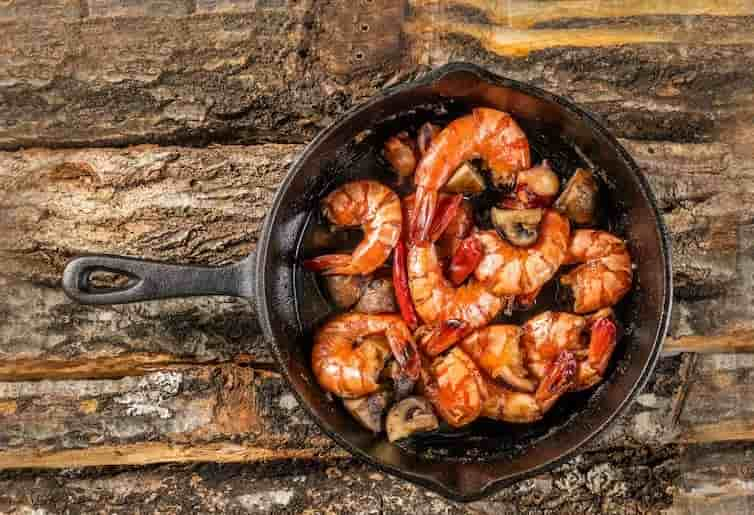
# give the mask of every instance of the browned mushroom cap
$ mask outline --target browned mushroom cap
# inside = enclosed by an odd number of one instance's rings
[[[589,225],[594,224],[598,198],[598,185],[591,171],[583,169],[577,169],[573,176],[569,179],[563,191],[554,205],[554,208],[564,214],[572,221],[578,224]]]
[[[557,175],[552,169],[548,160],[543,160],[541,164],[532,168],[519,172],[517,176],[517,185],[524,187],[531,192],[541,197],[553,197],[558,194],[560,187],[560,181]]]
[[[344,309],[350,308],[360,300],[364,291],[368,278],[357,275],[334,275],[323,277],[326,289],[330,297],[337,307]]]
[[[392,280],[385,278],[378,278],[370,281],[364,290],[354,309],[358,312],[371,314],[388,313],[394,313],[398,311]]]
[[[424,432],[433,430],[438,427],[438,420],[428,400],[422,397],[413,396],[405,399],[393,406],[388,413],[386,425],[388,438],[390,442],[405,438],[419,432]]]
[[[497,230],[512,244],[521,247],[526,247],[535,243],[539,235],[538,226],[545,212],[541,209],[505,210],[507,209],[492,208],[491,213],[491,219]]]
[[[469,162],[465,162],[458,168],[443,188],[443,191],[450,193],[479,193],[485,190],[485,184],[484,179],[476,166]]]
[[[392,393],[386,390],[381,390],[367,396],[354,399],[343,399],[344,408],[364,427],[376,433],[383,431],[383,414],[392,401]]]

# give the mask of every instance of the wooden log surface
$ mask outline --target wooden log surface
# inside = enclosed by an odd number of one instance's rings
[[[751,120],[752,42],[749,21],[754,9],[748,2],[718,2],[711,14],[728,12],[737,16],[708,16],[699,2],[687,11],[694,16],[658,16],[686,12],[681,2],[659,2],[660,8],[623,8],[613,1],[600,17],[600,2],[592,2],[593,9],[574,8],[592,15],[574,18],[572,10],[555,5],[545,20],[534,19],[535,27],[521,33],[518,21],[495,23],[497,19],[508,20],[501,2],[479,2],[481,9],[464,2],[419,2],[411,6],[402,1],[370,1],[355,9],[347,2],[258,2],[249,15],[247,5],[189,15],[166,16],[157,6],[111,3],[110,16],[56,17],[17,17],[3,23],[4,37],[0,47],[4,75],[0,85],[0,148],[123,145],[138,143],[179,144],[285,142],[304,142],[346,109],[388,84],[449,60],[467,60],[569,97],[597,113],[618,136],[673,141],[711,141],[721,132]]]
[[[675,447],[669,447],[656,454],[644,449],[619,449],[609,453],[589,453],[545,476],[523,482],[488,499],[466,505],[456,503],[348,460],[326,462],[301,459],[293,461],[295,472],[290,471],[290,462],[273,462],[253,468],[230,464],[178,465],[135,468],[114,468],[86,469],[65,474],[0,472],[0,509],[37,509],[56,512],[64,508],[76,513],[99,511],[110,513],[132,513],[135,506],[149,506],[149,510],[159,513],[317,513],[348,514],[413,513],[417,515],[441,514],[598,513],[630,514],[653,513],[670,503],[674,482],[678,477],[679,452]]]
[[[754,508],[754,499],[751,492],[752,476],[752,450],[750,446],[743,447],[739,444],[718,443],[699,446],[688,447],[679,454],[677,465],[680,475],[674,504],[666,511],[667,515],[676,515],[692,513],[696,515],[709,515],[723,513],[751,513]]]
[[[341,455],[302,410],[277,373],[238,365],[229,364],[210,366],[176,366],[140,376],[126,376],[118,379],[52,380],[0,382],[0,413],[4,419],[0,431],[0,468],[66,468],[72,466],[152,463],[178,461],[205,461],[254,462],[277,458],[313,455],[335,457]],[[670,422],[683,382],[677,377],[683,361],[676,358],[665,362],[635,406],[590,448],[597,449],[666,443],[677,437]],[[707,426],[701,421],[699,433]],[[210,444],[220,445],[212,451]]]
[[[754,74],[754,4],[743,0],[630,2],[607,0],[494,1],[490,0],[363,0],[359,2],[258,0],[158,0],[143,2],[10,0],[0,8],[0,222],[0,468],[105,467],[72,472],[2,471],[0,511],[132,512],[131,504],[152,503],[157,511],[448,513],[748,513],[751,509],[749,457],[753,435],[750,378],[754,345]],[[318,130],[383,87],[404,81],[451,60],[470,61],[570,98],[593,112],[620,138],[650,180],[672,236],[676,293],[672,327],[658,371],[628,413],[582,455],[554,472],[505,490],[490,500],[463,507],[362,467],[345,456],[306,419],[276,373],[250,304],[226,297],[171,300],[101,308],[74,305],[63,296],[58,280],[66,259],[84,252],[107,252],[175,262],[218,265],[236,260],[253,250],[261,222],[288,164]],[[221,465],[166,465],[170,462],[225,462]]]

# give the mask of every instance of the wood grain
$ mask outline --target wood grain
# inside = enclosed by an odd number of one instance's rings
[[[699,358],[693,377],[689,385],[684,409],[679,420],[679,441],[692,443],[701,442],[748,440],[754,439],[753,408],[751,401],[754,395],[752,384],[752,369],[754,369],[754,354],[714,354]]]
[[[723,513],[738,514],[751,513],[754,508],[754,497],[751,492],[754,472],[751,466],[753,450],[751,444],[736,444],[724,443],[720,444],[696,445],[685,448],[680,454],[677,464],[680,474],[675,490],[673,504],[667,511],[665,515],[710,515]]]
[[[0,45],[0,58],[4,64],[1,93],[5,101],[0,104],[0,147],[39,146],[76,146],[180,141],[200,144],[212,141],[267,141],[271,139],[301,141],[312,137],[328,116],[343,110],[345,99],[328,99],[321,89],[328,84],[323,75],[308,73],[298,52],[306,53],[309,42],[302,15],[295,9],[263,9],[248,15],[200,15],[188,17],[150,17],[88,18],[81,22],[32,25],[22,20],[4,26],[5,35]]]
[[[242,258],[253,248],[257,233],[277,187],[299,146],[263,145],[252,147],[217,147],[201,150],[183,148],[146,146],[120,149],[50,151],[36,149],[15,153],[0,153],[0,175],[6,200],[0,199],[4,231],[0,236],[0,258],[5,273],[16,279],[25,279],[47,285],[57,284],[63,264],[69,257],[85,252],[124,254],[184,263],[222,264]]]
[[[251,466],[232,464],[217,464],[103,468],[60,472],[47,471],[0,473],[0,510],[9,505],[20,510],[33,508],[51,510],[63,505],[71,513],[88,513],[99,510],[114,514],[131,513],[134,507],[148,504],[150,510],[162,513],[325,513],[340,514],[365,513],[416,514],[504,514],[599,513],[595,507],[601,507],[605,513],[624,515],[657,513],[672,502],[672,484],[678,477],[678,451],[673,447],[653,454],[645,449],[617,449],[610,453],[587,453],[547,474],[522,482],[482,501],[465,505],[448,501],[424,489],[388,476],[349,460],[312,462],[304,458],[282,462],[261,462]]]
[[[670,338],[666,339],[663,349],[664,353],[684,352],[707,353],[749,353],[754,352],[754,331],[747,329],[742,330],[734,330],[722,335],[707,335],[685,336],[677,338]]]
[[[86,10],[82,8],[82,4],[86,4],[80,0],[4,0],[0,2],[0,23],[9,21],[28,20],[41,21],[47,19],[55,19],[61,21],[70,21],[77,20],[86,15]]]
[[[424,65],[436,66],[451,60],[471,61],[512,78],[527,81],[575,100],[601,116],[617,135],[633,138],[697,142],[715,140],[720,132],[751,118],[752,62],[749,4],[721,4],[709,13],[729,12],[737,16],[684,16],[682,24],[674,16],[611,18],[609,8],[603,18],[573,18],[566,9],[544,27],[522,30],[489,19],[471,23],[467,6],[446,3],[408,8],[403,1],[375,2],[371,6],[352,10],[345,2],[306,3],[271,8],[234,3],[187,16],[118,15],[120,7],[104,3],[103,12],[117,17],[87,17],[67,22],[34,23],[21,17],[5,24],[0,53],[4,65],[0,109],[0,148],[122,145],[146,143],[202,145],[208,143],[306,142],[343,111],[377,92],[383,86],[418,74]],[[142,9],[141,4],[118,4],[127,9]],[[682,10],[679,4],[668,4],[671,14]],[[687,12],[694,14],[705,9],[697,4]]]
[[[0,431],[0,468],[17,467],[26,468],[134,464],[177,461],[252,461],[335,456],[333,442],[321,434],[313,423],[302,411],[277,374],[235,365],[166,368],[138,377],[127,376],[119,379],[0,382],[0,403],[3,421]]]
[[[0,468],[62,468],[77,466],[131,465],[178,461],[209,461],[240,462],[293,459],[308,456],[311,461],[327,460],[344,455],[329,438],[323,435],[299,406],[278,374],[249,367],[227,364],[198,366],[163,366],[161,370],[115,379],[53,380],[0,382]],[[673,358],[663,361],[639,400],[605,433],[586,448],[593,452],[615,449],[658,448],[671,442],[677,435],[673,421],[677,400],[685,388],[683,377],[684,358]]]
[[[126,465],[147,465],[161,463],[211,462],[216,463],[255,463],[273,460],[291,460],[321,458],[326,463],[329,458],[322,456],[322,448],[309,449],[303,448],[272,450],[268,448],[228,443],[202,443],[180,444],[152,443],[147,442],[137,444],[107,445],[84,449],[76,449],[56,451],[41,451],[37,449],[10,450],[0,453],[0,468],[7,469],[27,468],[42,469],[58,469]]]
[[[190,14],[194,9],[193,2],[186,0],[96,0],[86,0],[87,12],[89,17],[110,17],[135,16],[142,17],[146,16],[155,17],[161,17],[182,16]]]
[[[543,2],[524,0],[512,2],[502,2],[494,0],[412,0],[412,6],[417,9],[426,8],[439,5],[444,7],[457,6],[472,8],[482,13],[492,22],[518,29],[531,27],[535,25],[562,19],[604,19],[649,16],[674,15],[696,16],[700,15],[719,16],[746,16],[754,14],[754,6],[746,0],[642,0],[630,2],[619,0],[558,0]]]

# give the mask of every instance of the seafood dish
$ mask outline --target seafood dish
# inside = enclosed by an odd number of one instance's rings
[[[528,137],[511,114],[491,108],[476,108],[445,123],[432,122],[388,136],[380,152],[394,180],[356,179],[336,187],[320,200],[321,216],[333,232],[361,229],[359,243],[306,259],[302,266],[314,274],[337,311],[316,329],[311,356],[312,373],[321,387],[339,400],[359,424],[375,433],[385,432],[391,442],[444,428],[461,428],[483,417],[499,423],[524,424],[540,421],[555,404],[566,402],[569,393],[593,388],[604,379],[621,334],[616,307],[632,288],[632,257],[627,243],[602,223],[598,214],[602,178],[590,168],[558,169],[546,156],[534,163]],[[542,310],[541,294],[546,288],[557,289],[560,303]],[[524,313],[513,324],[511,313]],[[494,202],[477,202],[481,195]]]

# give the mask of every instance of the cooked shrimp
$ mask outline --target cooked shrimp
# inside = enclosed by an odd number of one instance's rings
[[[502,301],[479,282],[471,281],[458,288],[454,288],[444,276],[434,245],[428,242],[419,242],[409,249],[408,258],[408,270],[409,284],[413,301],[419,317],[426,323],[437,327],[420,342],[423,350],[431,356],[439,354],[470,332],[488,324],[502,308]]]
[[[521,328],[513,325],[490,325],[474,332],[460,342],[460,346],[484,372],[492,378],[504,381],[513,388],[527,392],[532,392],[537,388],[537,383],[530,375],[524,365],[524,354],[520,344]]]
[[[562,395],[572,388],[576,372],[577,365],[574,356],[565,350],[559,355],[546,375],[540,383],[535,393],[527,393],[517,392],[503,386],[483,376],[484,386],[482,393],[483,399],[482,416],[502,421],[514,423],[528,423],[540,420]]]
[[[420,365],[420,357],[415,348],[410,331],[399,315],[373,315],[353,313],[338,316],[329,321],[317,331],[312,352],[312,367],[319,384],[326,390],[344,398],[355,398],[370,394],[378,388],[378,378],[392,352],[400,364],[414,377],[418,377]]]
[[[322,202],[323,213],[336,228],[355,227],[362,226],[364,238],[351,254],[338,254],[324,255],[304,262],[307,268],[329,275],[337,274],[352,275],[372,273],[385,262],[400,238],[402,227],[401,203],[398,195],[389,188],[374,180],[358,180],[344,185],[327,195]]]
[[[488,108],[474,108],[470,114],[456,119],[443,129],[433,140],[426,153],[419,163],[415,173],[416,201],[410,234],[413,241],[426,241],[429,236],[429,231],[436,214],[439,191],[448,181],[457,168],[466,161],[482,157],[491,171],[494,182],[499,185],[511,182],[516,172],[530,167],[530,153],[528,141],[525,134],[508,113]]]
[[[559,279],[561,284],[570,288],[574,298],[574,312],[579,313],[587,313],[615,305],[630,290],[632,281],[632,262],[627,246],[623,240],[605,231],[584,229],[575,231],[569,246],[565,264],[582,264]]]
[[[573,390],[580,390],[588,388],[601,381],[617,342],[617,330],[611,309],[603,309],[589,317],[585,317],[568,313],[547,311],[531,319],[524,324],[521,341],[526,355],[525,362],[528,369],[537,378],[544,378],[550,366],[561,352],[568,351],[574,355],[578,364]]]
[[[504,240],[493,230],[477,232],[477,237],[482,244],[484,255],[475,272],[475,277],[492,291],[496,296],[534,296],[555,274],[565,260],[570,234],[570,226],[568,220],[562,215],[548,208],[545,212],[540,225],[539,236],[535,244],[527,248],[515,247]]]
[[[482,408],[482,376],[473,361],[460,349],[456,347],[445,355],[435,358],[422,374],[422,387],[424,394],[430,401],[443,419],[450,425],[454,427],[460,427],[471,423],[480,415]]]

